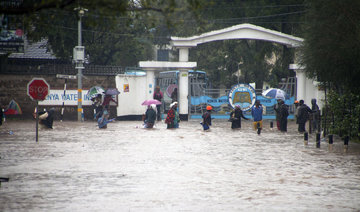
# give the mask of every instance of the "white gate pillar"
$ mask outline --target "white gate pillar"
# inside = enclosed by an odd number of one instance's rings
[[[185,47],[186,48],[179,48],[179,62],[188,62],[189,48]]]
[[[189,109],[188,102],[188,79],[188,70],[180,70],[179,75],[179,88],[178,92],[179,96],[178,102],[179,100],[179,114],[181,119],[189,120],[188,119],[188,107]]]
[[[145,90],[146,94],[146,98],[149,99],[153,99],[153,95],[155,83],[155,70],[151,69],[148,69],[144,68],[144,69],[146,72],[146,88]]]
[[[188,73],[188,69],[182,69],[180,70],[179,71],[179,88],[178,93],[179,97],[178,102],[179,100],[179,113],[180,119],[184,120],[188,120],[189,111],[188,113],[189,105],[188,95],[189,91]],[[188,62],[189,54],[189,47],[180,47],[179,50],[179,62]]]
[[[290,64],[290,66],[289,68],[294,70],[296,73],[296,77],[297,81],[296,86],[296,99],[299,100],[303,99],[304,100],[306,96],[306,83],[307,79],[306,77],[304,68],[300,66],[297,64]]]
[[[175,70],[179,70],[179,78],[178,99],[179,113],[181,120],[188,120],[188,80],[188,70],[195,68],[197,64],[196,62],[189,62],[185,61],[179,62],[155,61],[140,61],[138,66],[147,72],[146,79],[146,96],[149,100],[153,98],[153,94],[155,82],[155,72],[165,71],[171,69]],[[188,49],[186,50],[179,50],[183,53],[188,53]],[[180,58],[184,59],[187,57],[183,56]]]

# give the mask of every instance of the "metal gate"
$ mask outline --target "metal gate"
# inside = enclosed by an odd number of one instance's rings
[[[172,91],[173,93],[173,89],[178,87],[178,77],[179,71],[174,70],[176,71],[170,71],[160,72],[158,77],[156,79],[156,84],[161,87],[160,88],[164,95],[164,99],[163,104],[164,112],[166,113],[172,101],[171,96]],[[188,74],[189,78],[188,82],[189,82],[188,90],[189,98],[189,113],[191,113],[191,108],[190,97],[198,95],[204,92],[208,86],[208,81],[206,75],[206,73],[202,71],[197,71],[189,70]]]
[[[200,118],[205,111],[207,105],[211,105],[213,108],[213,116],[222,119],[227,119],[232,109],[228,102],[228,96],[230,89],[212,89],[206,77],[205,72],[195,71],[189,71],[189,103],[188,108],[189,114],[189,118]],[[157,85],[159,85],[161,90],[164,94],[164,100],[163,104],[164,112],[166,114],[172,101],[170,97],[169,87],[178,87],[178,71],[168,71],[164,72],[161,72],[157,78]],[[294,107],[293,102],[294,102],[296,91],[296,83],[295,78],[289,78],[279,84],[279,87],[285,91],[290,95],[290,99],[285,101],[289,106],[290,119],[293,119]],[[276,101],[271,101],[271,103],[263,104],[264,112],[264,119],[275,119],[275,112],[273,107]],[[261,97],[262,90],[257,90],[255,91],[261,102]],[[244,116],[251,117],[251,111],[244,111]]]
[[[228,102],[228,97],[230,89],[211,89],[202,83],[195,80],[190,82],[192,89],[191,95],[189,101],[189,112],[190,118],[201,118],[201,116],[206,109],[206,105],[212,105],[213,109],[212,115],[217,118],[228,119],[230,113],[232,109]],[[288,95],[289,93],[290,98],[286,99],[285,102],[289,107],[289,112],[290,114],[289,119],[293,119],[293,116],[295,108],[294,103],[296,92],[296,82],[295,78],[289,78],[279,83],[279,88],[283,89]],[[265,119],[275,119],[275,114],[274,105],[276,104],[276,100],[272,99],[272,100],[265,99],[262,95],[263,90],[258,90],[257,88],[256,93],[257,97],[263,105],[264,112],[262,117]],[[244,115],[250,118],[251,116],[251,111],[244,111]]]

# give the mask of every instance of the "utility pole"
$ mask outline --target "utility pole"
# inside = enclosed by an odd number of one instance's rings
[[[82,98],[82,69],[84,69],[83,62],[84,64],[85,56],[85,48],[82,44],[82,25],[81,20],[87,10],[87,9],[79,7],[74,9],[74,10],[78,11],[78,39],[78,44],[74,49],[73,54],[74,54],[73,58],[76,65],[75,67],[78,71],[77,77],[78,81],[78,109],[77,107],[78,115],[78,122],[83,121],[83,117]]]

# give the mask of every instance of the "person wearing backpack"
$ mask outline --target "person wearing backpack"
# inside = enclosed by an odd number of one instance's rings
[[[156,86],[155,91],[153,95],[153,99],[155,99],[161,102],[162,102],[163,96],[163,94],[160,89],[160,86]],[[161,121],[161,103],[160,105],[156,105],[157,111],[157,121]]]
[[[283,100],[281,100],[280,103],[279,117],[280,123],[280,131],[283,132],[287,132],[287,118],[289,114],[288,110],[289,110],[287,105],[285,104]]]
[[[313,113],[312,112],[312,111],[305,103],[304,105],[304,100],[301,100],[299,101],[298,116],[297,120],[298,124],[298,132],[301,133],[305,132],[305,125],[309,118],[309,114]]]

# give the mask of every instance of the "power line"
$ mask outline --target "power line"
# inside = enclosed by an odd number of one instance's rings
[[[250,21],[253,23],[258,23],[277,24],[282,23],[295,24],[302,23],[304,22],[288,21],[256,21],[256,19],[260,19],[278,17],[290,15],[301,14],[306,12],[304,9],[303,11],[299,11],[286,13],[282,13],[278,14],[262,16],[242,17],[236,18],[214,19],[204,20],[209,22],[226,24],[237,23],[246,21]],[[84,29],[82,30],[86,32],[97,33],[110,34],[112,35],[134,37],[135,35],[136,34],[126,33],[107,32],[96,30]],[[79,30],[75,27],[69,27],[51,24],[51,26],[68,30],[76,31]],[[174,21],[180,21],[186,23],[193,23],[197,22],[196,20],[192,19],[176,19]],[[143,37],[160,38],[168,38],[165,36],[145,36]],[[50,26],[50,24],[41,24],[43,25]]]
[[[231,6],[226,7],[216,6],[202,9],[204,10],[208,10],[229,9],[251,9],[268,8],[275,8],[292,7],[305,7],[305,5],[301,4],[296,4],[292,5],[272,5],[254,6],[235,6],[237,7]]]
[[[252,19],[267,18],[277,17],[289,15],[305,13],[307,11],[298,11],[296,12],[284,13],[272,15],[260,16],[246,17],[234,18],[218,19],[214,19],[211,21],[215,21],[230,20],[248,20]]]
[[[269,18],[285,16],[292,15],[301,14],[306,12],[306,10],[302,10],[302,11],[291,12],[287,13],[282,13],[270,15],[260,16],[242,17],[237,18],[233,18],[215,19],[206,19],[203,21],[216,22],[223,22],[221,23],[228,22],[244,21],[258,19]],[[198,21],[197,20],[191,19],[173,19],[174,22],[193,23]],[[59,27],[70,29],[76,29],[76,28],[60,26],[56,26]],[[283,21],[282,23],[284,23]],[[91,31],[90,29],[89,31]],[[94,32],[96,32],[95,30]],[[130,20],[130,17],[129,18]]]

